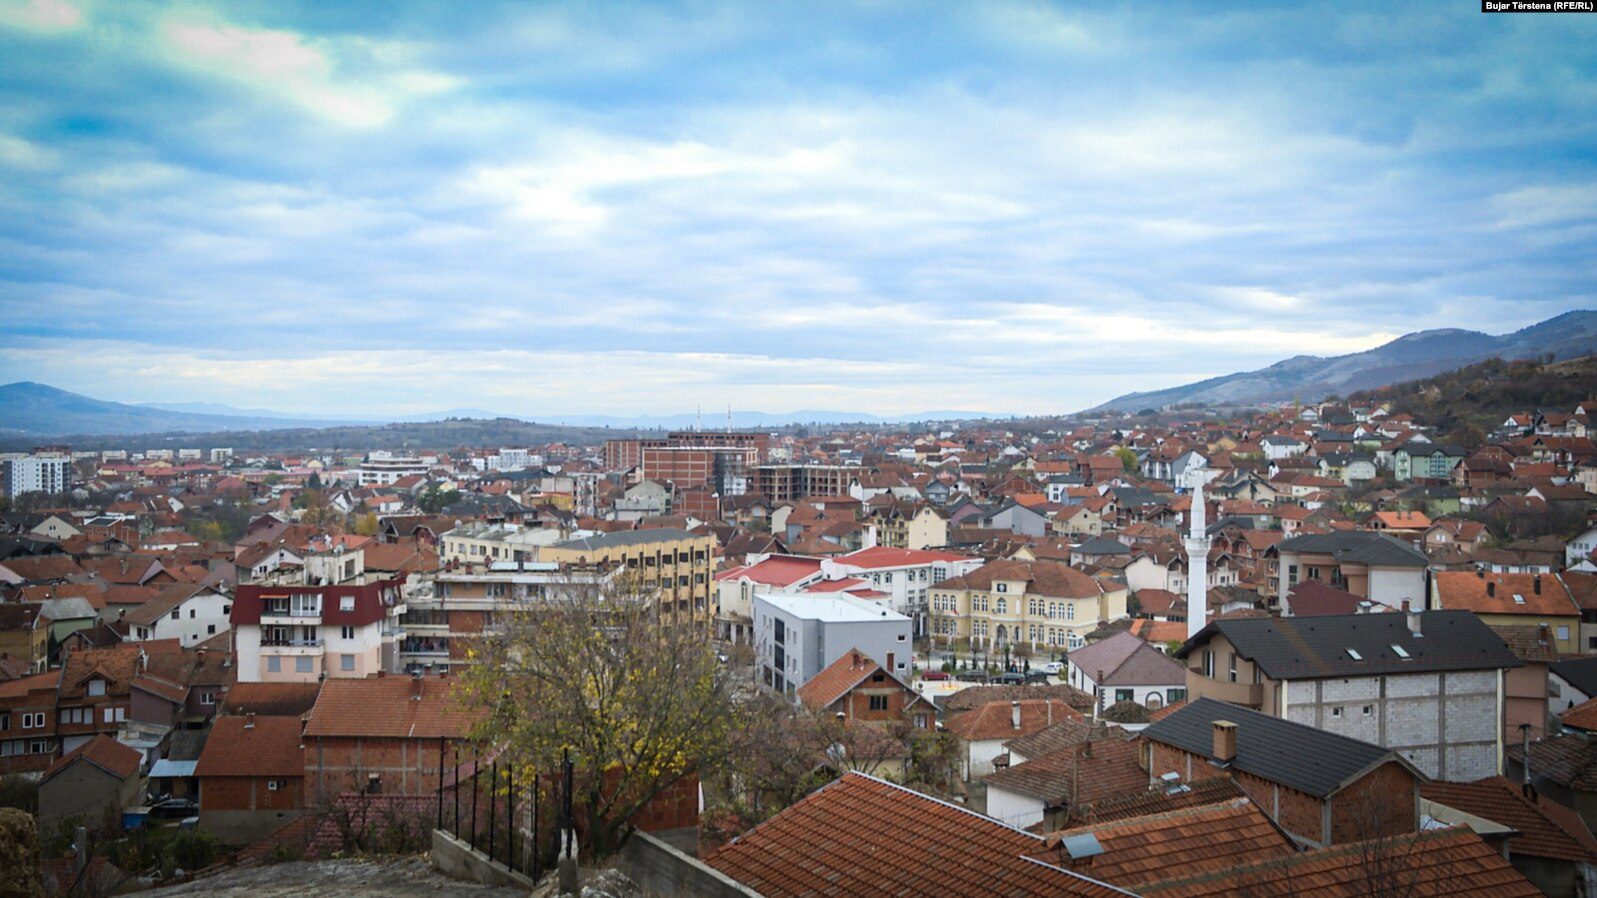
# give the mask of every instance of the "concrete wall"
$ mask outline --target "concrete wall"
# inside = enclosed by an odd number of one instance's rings
[[[1044,807],[1041,800],[1009,791],[989,785],[986,791],[986,815],[1017,828],[1025,828],[1042,821],[1044,817]]]
[[[436,869],[452,877],[484,884],[532,890],[537,884],[527,876],[509,870],[499,863],[490,861],[483,852],[472,850],[467,843],[440,830],[433,830],[432,837],[431,863]]]
[[[220,811],[202,810],[200,814],[200,826],[213,834],[224,844],[240,845],[253,843],[271,834],[303,814],[301,809],[284,809],[280,810],[236,810]]]
[[[677,850],[662,840],[643,832],[635,832],[629,837],[621,853],[621,869],[646,894],[665,896],[690,896],[706,898],[759,898],[760,894],[700,861]]]

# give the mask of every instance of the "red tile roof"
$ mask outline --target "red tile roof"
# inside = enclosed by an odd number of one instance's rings
[[[883,673],[887,679],[881,686],[895,685],[906,690],[910,688],[872,659],[855,650],[844,654],[826,668],[818,673],[797,690],[797,695],[804,704],[813,709],[825,709],[877,672]]]
[[[755,564],[738,569],[724,572],[724,579],[737,579],[745,577],[755,582],[770,586],[785,587],[820,574],[820,559],[796,556],[776,555],[767,558]],[[718,575],[717,579],[723,579],[723,575]]]
[[[223,713],[234,715],[253,713],[264,716],[288,716],[301,717],[308,713],[315,704],[321,687],[321,683],[281,683],[253,682],[235,684],[228,691],[223,701],[222,709]]]
[[[1592,864],[1597,862],[1597,840],[1579,817],[1543,797],[1534,802],[1522,794],[1521,788],[1501,775],[1469,783],[1432,782],[1421,785],[1422,797],[1469,814],[1485,818],[1518,831],[1519,835],[1509,838],[1510,853]]]
[[[42,784],[81,759],[120,779],[124,779],[138,773],[144,756],[138,751],[125,745],[102,733],[56,761],[44,772],[39,781]]]
[[[306,738],[349,736],[416,738],[463,738],[480,715],[478,710],[467,705],[455,679],[441,676],[409,677],[392,676],[361,679],[330,679],[324,683],[306,725]]]
[[[250,716],[220,717],[215,720],[195,769],[196,777],[303,777],[305,773],[304,749],[302,743],[300,718],[288,716]]]
[[[1062,831],[1046,836],[1052,849],[1039,857],[1067,867],[1071,859],[1057,847],[1065,836],[1092,833],[1104,851],[1090,859],[1090,865],[1076,868],[1103,881],[1130,888],[1169,878],[1174,874],[1189,876],[1229,870],[1241,864],[1284,858],[1297,853],[1293,841],[1252,801],[1244,797],[1222,802]]]
[[[1451,610],[1468,610],[1480,614],[1516,614],[1540,616],[1574,616],[1579,614],[1579,609],[1561,580],[1552,574],[1493,573],[1460,571],[1444,571],[1433,574],[1438,607]]]
[[[972,561],[972,556],[952,552],[929,550],[917,550],[880,546],[853,551],[836,559],[839,563],[864,568],[887,568],[917,565],[928,565],[938,561]]]
[[[1064,701],[1056,699],[1038,700],[1018,700],[1020,711],[1020,726],[1014,726],[1012,703],[1007,701],[990,702],[954,717],[947,723],[947,729],[967,741],[1006,739],[1031,734],[1067,718],[1081,719],[1083,715]]]
[[[870,895],[1053,896],[1113,896],[1128,894],[1082,875],[1025,856],[1045,848],[1042,838],[1004,825],[963,808],[872,777],[849,773],[707,856],[704,862],[770,898]]]
[[[1466,827],[1455,827],[1387,840],[1384,844],[1354,843],[1145,886],[1138,889],[1141,895],[1162,898],[1217,898],[1244,895],[1291,895],[1297,898],[1361,898],[1388,889],[1412,898],[1536,898],[1543,894],[1485,842]],[[1390,872],[1373,884],[1370,875],[1372,852]]]

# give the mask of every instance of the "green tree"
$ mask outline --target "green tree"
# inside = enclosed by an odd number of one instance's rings
[[[1134,472],[1138,470],[1139,464],[1137,455],[1134,451],[1127,447],[1118,447],[1111,451],[1113,455],[1120,459],[1124,470],[1128,472]]]

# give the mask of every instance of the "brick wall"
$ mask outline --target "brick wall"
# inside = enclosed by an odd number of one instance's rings
[[[1388,763],[1373,771],[1334,797],[1332,801],[1332,841],[1337,844],[1379,837],[1388,837],[1415,831],[1416,826],[1417,800],[1416,796],[1417,782],[1413,774],[1398,763]]]
[[[379,776],[381,794],[423,794],[435,791],[438,785],[439,739],[421,739],[345,737],[314,737],[306,746],[305,801],[311,805],[342,793],[366,791],[372,774]],[[445,764],[453,763],[452,754],[445,757]]]
[[[300,808],[303,804],[304,783],[302,778],[279,778],[280,787],[274,791],[268,787],[269,778],[255,777],[204,777],[201,782],[200,798],[202,812],[258,810],[284,810]]]

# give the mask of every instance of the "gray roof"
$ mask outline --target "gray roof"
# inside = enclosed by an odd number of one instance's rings
[[[1549,670],[1588,696],[1597,696],[1597,656],[1589,656],[1558,661],[1549,666]]]
[[[73,596],[43,600],[40,605],[39,615],[55,622],[97,617],[97,612],[87,600],[81,597]]]
[[[1275,546],[1278,553],[1314,554],[1329,554],[1339,563],[1350,563],[1389,567],[1427,567],[1429,562],[1422,552],[1388,535],[1369,531],[1337,531],[1329,533],[1303,535],[1284,540]]]
[[[1132,552],[1129,547],[1115,539],[1108,537],[1098,536],[1087,540],[1075,549],[1075,553],[1086,555],[1128,555]]]
[[[608,548],[649,544],[659,542],[683,540],[695,538],[695,534],[679,528],[660,528],[656,529],[629,530],[618,531],[574,539],[555,544],[552,548],[593,551]]]
[[[1141,731],[1145,737],[1211,759],[1214,741],[1213,723],[1226,720],[1236,724],[1236,756],[1229,766],[1319,798],[1329,797],[1364,772],[1390,759],[1413,768],[1395,752],[1364,742],[1207,698],[1184,706]]]
[[[1420,613],[1421,637],[1410,631],[1405,613],[1382,613],[1273,618],[1267,617],[1214,620],[1175,653],[1184,659],[1218,632],[1244,657],[1254,662],[1265,676],[1273,680],[1289,680],[1520,667],[1522,663],[1503,640],[1472,612],[1461,611],[1429,611]]]

